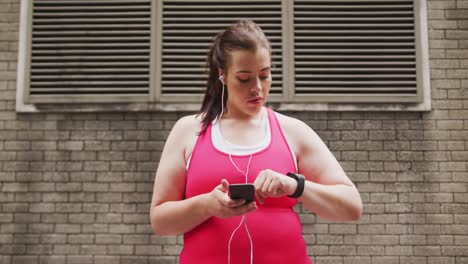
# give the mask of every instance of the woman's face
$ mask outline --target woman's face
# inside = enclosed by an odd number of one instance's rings
[[[239,50],[230,52],[230,62],[227,68],[227,74],[225,77],[225,81],[229,96],[227,102],[228,114],[248,115],[252,116],[259,112],[266,101],[270,90],[272,81],[271,72],[271,60],[269,50],[265,48],[258,48],[257,51]]]

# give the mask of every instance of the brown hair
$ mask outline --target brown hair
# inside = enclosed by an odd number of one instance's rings
[[[261,28],[257,24],[251,20],[240,20],[215,36],[209,50],[207,58],[207,66],[209,73],[205,94],[199,114],[202,114],[202,129],[200,134],[204,133],[209,125],[222,111],[221,96],[222,98],[222,84],[219,78],[219,68],[226,74],[230,58],[230,52],[238,50],[243,50],[256,51],[258,47],[263,47],[268,49],[271,56],[271,48],[270,44]],[[228,94],[226,88],[225,92],[224,105],[226,105]]]

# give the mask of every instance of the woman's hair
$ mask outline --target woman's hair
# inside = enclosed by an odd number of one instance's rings
[[[209,73],[205,94],[199,114],[202,114],[202,128],[200,134],[204,133],[209,125],[222,111],[222,106],[221,101],[223,85],[219,79],[219,69],[221,69],[226,79],[227,68],[231,59],[230,52],[239,50],[256,51],[259,47],[266,48],[271,52],[271,47],[269,42],[261,28],[254,22],[250,20],[240,20],[215,36],[210,47],[207,58],[207,66]],[[228,94],[225,88],[224,105],[226,105]]]

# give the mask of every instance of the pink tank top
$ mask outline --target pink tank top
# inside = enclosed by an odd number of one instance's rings
[[[267,198],[262,206],[257,200],[259,208],[255,211],[246,215],[247,224],[253,243],[253,264],[282,264],[286,263],[303,264],[311,264],[310,259],[307,254],[306,245],[302,235],[302,226],[297,214],[292,207],[297,203],[297,199],[283,197],[279,198]],[[186,177],[186,198],[210,192],[225,178],[231,183],[245,183],[245,176],[235,169],[229,158],[229,154],[217,150],[212,143],[211,136],[211,124],[204,134],[199,137],[193,151]],[[180,264],[221,264],[228,263],[228,243],[232,233],[241,221],[241,216],[224,219],[212,217],[195,228],[184,234],[184,247],[180,256]],[[296,171],[292,154],[274,113],[271,109],[267,109],[271,133],[271,142],[266,148],[257,152],[252,155],[248,178],[249,183],[253,183],[260,171],[268,169],[284,174]],[[237,231],[232,239],[230,264],[250,264],[250,243],[247,232],[243,224]],[[231,155],[233,160],[240,169],[245,171],[250,155]]]

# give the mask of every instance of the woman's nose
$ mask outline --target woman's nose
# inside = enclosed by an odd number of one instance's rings
[[[254,88],[254,90],[258,92],[262,90],[263,88],[262,84],[262,80],[258,77],[257,76]]]

